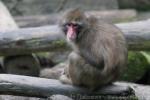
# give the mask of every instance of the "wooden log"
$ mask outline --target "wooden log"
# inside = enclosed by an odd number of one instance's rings
[[[60,29],[57,25],[54,25],[50,26],[46,26],[34,28],[26,28],[8,32],[1,32],[0,35],[0,55],[6,55],[19,54],[35,52],[44,51],[51,51],[62,50],[66,50],[67,46],[64,40],[64,37]],[[129,50],[150,50],[150,30],[148,26],[150,26],[150,20],[145,20],[143,21],[127,23],[116,24],[124,33],[128,44]]]
[[[150,49],[150,31],[148,26],[150,25],[150,19],[147,20],[135,22],[126,23],[118,24],[115,25],[123,31],[126,38],[129,50],[142,51],[142,50],[145,51],[149,51]]]
[[[75,98],[79,96],[117,96],[115,97],[120,96],[126,97],[135,95],[134,94],[134,92],[130,87],[121,85],[116,85],[114,84],[103,87],[96,91],[91,91],[86,88],[81,87],[77,87],[70,85],[62,84],[57,80],[48,79],[40,78],[25,76],[14,75],[6,74],[0,74],[0,93],[8,95],[8,94],[13,95],[18,95],[36,97],[42,97],[46,98],[51,96],[52,95],[56,95],[58,94],[67,96],[73,98]]]
[[[10,55],[23,54],[42,51],[57,51],[58,49],[60,50],[62,49],[63,51],[66,46],[67,48],[67,46],[64,41],[64,37],[59,28],[55,25],[51,26],[42,27],[32,28],[28,28],[20,29],[15,31],[7,32],[0,33],[0,46],[3,48],[0,48],[0,55]]]
[[[6,95],[0,95],[0,100],[48,100],[43,98],[30,97],[20,96]],[[58,100],[56,99],[52,99],[54,98],[50,99],[51,100]]]
[[[96,17],[100,19],[101,20],[103,20],[109,22],[114,22],[112,23],[122,21],[131,20],[136,17],[137,13],[136,11],[132,9],[127,9],[129,10],[116,10],[100,11],[87,11],[86,13],[87,15],[91,15]],[[15,19],[19,26],[22,27],[35,27],[44,25],[48,25],[57,23],[57,20],[61,19],[60,18],[60,14],[56,13],[58,14],[55,13],[54,14],[44,15],[40,15],[24,16],[15,16]]]

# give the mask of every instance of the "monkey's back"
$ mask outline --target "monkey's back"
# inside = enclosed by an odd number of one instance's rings
[[[82,83],[86,85],[90,85],[94,87],[104,85],[111,82],[116,80],[120,75],[126,66],[127,56],[127,49],[126,42],[125,38],[123,34],[116,26],[103,22],[97,21],[94,26],[92,23],[91,29],[93,30],[88,30],[85,34],[86,37],[82,40],[80,46],[79,44],[80,52],[81,54],[87,64],[83,66],[81,66],[80,65],[79,70],[83,70],[83,72],[81,74]],[[96,63],[94,67],[92,63]],[[88,77],[86,76],[87,74],[88,76]]]
[[[105,64],[104,71],[110,68],[113,70],[117,70],[117,68],[121,70],[123,70],[126,65],[127,57],[127,47],[126,40],[124,35],[119,28],[114,25],[107,23],[98,21],[98,26],[96,30],[100,32],[97,33],[97,36],[95,38],[95,42],[92,46],[93,50],[93,54],[95,51],[95,55],[99,56],[102,55],[105,60]],[[98,48],[100,49],[95,49]]]

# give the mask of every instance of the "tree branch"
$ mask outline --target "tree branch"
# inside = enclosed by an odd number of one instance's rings
[[[65,41],[64,40],[63,34],[61,33],[60,29],[57,25],[53,25],[51,26],[40,27],[34,28],[30,28],[18,29],[18,30],[0,33],[0,55],[4,55],[19,54],[36,52],[45,51],[64,50],[68,49],[68,48]],[[149,28],[150,24],[150,20],[147,20],[143,21],[127,23],[116,24],[124,33],[128,44],[129,50],[150,50],[150,30]]]
[[[79,95],[84,96],[82,95],[95,96],[106,96],[104,95],[111,96],[129,96],[135,93],[133,91],[130,87],[127,86],[115,85],[116,84],[106,86],[106,87],[101,88],[98,90],[94,92],[89,90],[85,88],[77,87],[69,85],[63,84],[61,84],[58,80],[48,79],[40,78],[25,76],[16,75],[4,74],[0,74],[0,93],[3,94],[28,96],[38,97],[42,97],[46,98],[52,96],[50,95],[54,95],[58,94],[68,96],[73,98],[78,96]]]

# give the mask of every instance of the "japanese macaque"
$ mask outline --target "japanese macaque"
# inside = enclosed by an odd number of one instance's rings
[[[60,27],[61,27],[63,32],[65,35],[68,42],[71,46],[73,48],[73,52],[69,55],[68,60],[69,60],[69,64],[65,69],[65,70],[64,74],[60,77],[60,81],[63,83],[67,84],[71,84],[79,86],[83,86],[87,87],[91,89],[95,89],[97,88],[111,83],[117,79],[123,71],[126,66],[127,56],[127,51],[126,42],[125,38],[123,34],[116,26],[100,21],[97,19],[93,17],[88,16],[83,12],[78,9],[72,9],[67,12],[63,17],[63,18],[60,23]]]

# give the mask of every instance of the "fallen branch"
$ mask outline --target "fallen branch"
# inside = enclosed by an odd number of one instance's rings
[[[4,55],[19,54],[36,52],[45,51],[54,51],[62,49],[62,50],[66,50],[67,46],[64,40],[63,34],[61,33],[60,29],[57,25],[53,25],[51,26],[40,27],[34,28],[26,28],[8,32],[0,33],[0,55]],[[134,22],[128,23],[116,24],[124,33],[126,37],[129,49],[130,50],[150,50],[150,30],[149,28],[150,24],[150,20],[146,20],[144,21]]]
[[[45,26],[47,27],[30,28],[21,29],[14,31],[2,33],[0,33],[0,55],[10,55],[23,54],[35,52],[46,51],[57,51],[58,49],[61,50],[61,47],[63,51],[66,46],[66,42],[65,44],[64,38],[59,29],[57,26]]]
[[[48,79],[40,78],[25,76],[14,75],[6,74],[0,74],[0,92],[1,94],[12,95],[30,96],[33,97],[42,97],[46,98],[52,96],[50,95],[54,95],[58,94],[68,96],[74,98],[80,95],[81,96],[86,96],[84,95],[91,96],[126,96],[124,97],[130,96],[134,94],[133,90],[127,86],[115,85],[111,85],[101,88],[98,90],[94,92],[89,90],[85,88],[77,87],[69,85],[62,84],[57,80]]]
[[[92,15],[100,19],[101,20],[103,20],[109,22],[115,22],[124,21],[129,20],[127,21],[131,20],[136,17],[137,13],[136,11],[132,9],[127,9],[129,10],[116,10],[100,11],[89,11],[85,13],[88,15]],[[15,16],[15,19],[17,23],[20,27],[32,27],[46,25],[54,24],[59,20],[60,16],[58,13],[54,13],[54,14],[43,15],[39,15],[25,16]],[[62,7],[58,8],[61,9],[61,8]],[[64,2],[63,0],[62,2]]]

